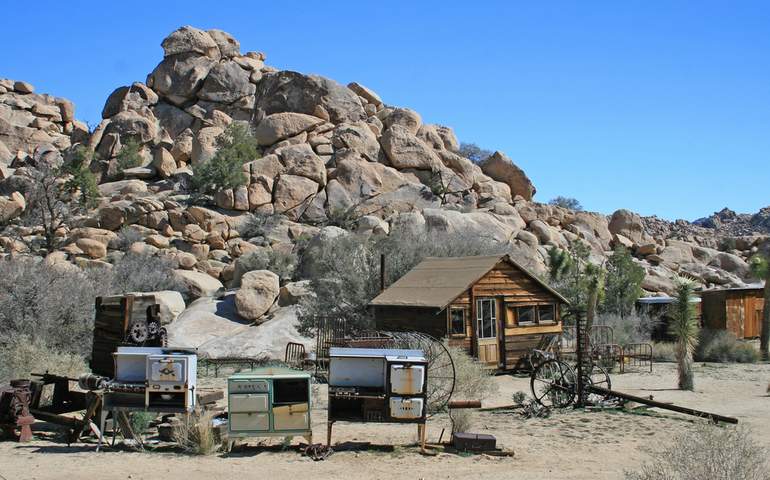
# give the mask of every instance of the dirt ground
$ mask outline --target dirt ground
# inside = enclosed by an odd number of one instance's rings
[[[315,462],[292,449],[282,451],[279,439],[262,446],[256,439],[226,455],[199,457],[176,453],[147,452],[137,453],[118,447],[95,453],[95,443],[82,443],[69,447],[57,440],[56,434],[38,423],[35,441],[30,443],[0,442],[0,479],[133,479],[182,478],[189,480],[231,478],[273,478],[312,479],[337,478],[380,479],[399,477],[409,479],[469,478],[542,479],[562,478],[579,479],[622,479],[624,470],[636,468],[649,457],[649,452],[667,442],[676,433],[693,425],[692,417],[655,410],[642,414],[617,411],[588,411],[567,410],[543,419],[525,419],[512,412],[479,412],[474,417],[473,432],[493,434],[501,447],[515,451],[515,457],[463,456],[446,453],[430,456],[422,456],[415,447],[417,428],[409,425],[335,424],[333,441],[339,450],[325,461]],[[655,399],[735,417],[751,428],[756,439],[770,449],[770,398],[766,392],[770,378],[770,365],[700,364],[696,366],[696,388],[694,392],[681,392],[673,389],[676,383],[674,364],[655,364],[653,373],[629,373],[612,376],[614,389],[637,395],[654,395]],[[498,376],[494,380],[500,389],[493,397],[484,401],[485,406],[510,404],[513,393],[520,390],[529,393],[529,379],[524,377]],[[326,433],[326,387],[320,386],[317,393],[319,399],[312,412],[315,441],[323,441]],[[446,414],[430,419],[427,440],[436,442],[443,429],[450,429]],[[360,445],[364,442],[372,442],[367,448]]]

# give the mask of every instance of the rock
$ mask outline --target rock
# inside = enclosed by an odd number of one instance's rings
[[[178,106],[185,104],[192,98],[202,86],[211,69],[216,63],[207,57],[192,53],[185,53],[164,58],[148,77],[147,84],[162,97],[167,99],[171,103]]]
[[[114,133],[118,134],[124,141],[127,138],[134,138],[139,142],[143,144],[151,141],[156,138],[157,132],[157,121],[151,111],[147,110],[141,114],[135,111],[122,111],[113,116],[109,124],[105,130],[105,136]]]
[[[631,250],[635,245],[633,241],[621,234],[614,234],[613,239],[612,246],[616,246],[620,245],[627,249]]]
[[[741,278],[748,278],[751,274],[749,264],[738,256],[727,252],[719,252],[708,265],[717,267]]]
[[[177,166],[176,162],[171,152],[162,147],[160,147],[154,151],[152,167],[161,178],[169,178],[176,172]]]
[[[301,144],[285,147],[277,151],[280,157],[285,170],[288,174],[301,176],[312,180],[321,185],[326,185],[326,168],[323,161],[316,155],[308,144],[304,143]]]
[[[180,141],[180,137],[185,131],[191,127],[195,118],[185,111],[173,105],[163,102],[156,105],[153,109],[154,114],[158,121],[161,128],[165,130],[174,140],[174,144]],[[192,131],[184,135],[192,138]]]
[[[30,83],[22,81],[16,81],[13,85],[13,91],[23,94],[32,94],[34,91],[34,87]]]
[[[164,249],[169,247],[169,239],[161,235],[151,235],[145,238],[146,243],[160,249]]]
[[[438,134],[442,139],[444,144],[444,148],[449,151],[453,152],[457,152],[460,147],[459,142],[452,129],[448,127],[437,125],[436,130]]]
[[[295,220],[299,218],[302,208],[301,206],[312,200],[312,196],[317,195],[319,184],[312,180],[301,176],[283,174],[278,177],[275,187],[273,204],[276,212],[286,214],[290,219]]]
[[[392,166],[398,169],[407,169],[412,168],[420,170],[436,170],[441,166],[441,161],[433,150],[406,128],[400,125],[394,125],[390,128],[380,137],[380,142]]]
[[[249,80],[249,73],[234,62],[224,62],[215,65],[210,71],[201,89],[198,93],[199,98],[210,101],[230,104],[244,97],[253,95],[256,87]]]
[[[518,231],[516,238],[520,240],[532,248],[536,248],[538,245],[538,239],[536,235],[532,233],[525,230]]]
[[[361,97],[362,97],[368,102],[375,105],[382,105],[383,103],[379,96],[374,92],[368,88],[356,82],[352,82],[347,85],[351,90]]]
[[[279,277],[274,273],[267,270],[258,270],[247,272],[241,279],[241,288],[236,292],[235,299],[236,310],[240,316],[248,320],[256,320],[263,316],[270,308],[273,304],[278,296],[280,288],[279,281]]]
[[[220,56],[220,50],[218,45],[209,33],[190,26],[183,26],[172,33],[162,41],[161,45],[164,51],[165,57],[187,53],[193,53],[207,56],[215,60],[219,60]]]
[[[621,209],[614,212],[611,217],[608,227],[610,232],[614,234],[620,234],[638,244],[644,243],[650,238],[646,233],[640,215],[625,209]]]
[[[413,135],[417,134],[422,122],[420,115],[412,110],[404,108],[396,108],[383,120],[384,125],[389,129],[395,125],[401,126]]]
[[[381,148],[376,136],[364,121],[355,123],[346,123],[338,125],[335,129],[331,141],[332,145],[338,149],[347,149],[352,150],[360,154],[367,160],[373,162],[379,161],[380,157]]]
[[[0,224],[4,224],[20,215],[26,208],[26,202],[24,196],[18,192],[12,192],[8,197],[0,196]]]
[[[234,334],[244,328],[244,321],[236,314],[233,294],[220,298],[204,297],[193,301],[167,328],[169,345],[182,345],[195,348]]]
[[[219,290],[223,288],[222,282],[204,273],[190,270],[174,270],[175,276],[184,288],[184,292],[190,297],[195,298],[214,295]]]
[[[193,165],[199,165],[212,159],[215,155],[217,151],[217,139],[224,131],[224,129],[217,127],[205,127],[200,129],[198,133],[194,138],[192,145],[191,160]]]
[[[101,196],[110,197],[121,194],[131,194],[147,192],[147,184],[143,181],[135,179],[130,179],[128,180],[123,180],[105,183],[98,185],[98,189]]]
[[[154,296],[156,301],[160,307],[159,311],[161,323],[163,325],[168,325],[178,318],[178,317],[186,308],[184,300],[180,292],[169,290],[165,290],[163,291],[148,292],[143,294],[145,295],[150,294]]]
[[[94,259],[103,258],[107,254],[106,246],[100,241],[88,238],[81,238],[76,241],[77,247],[85,254]]]
[[[317,116],[318,111],[317,107],[322,107],[328,114],[331,122],[335,124],[346,122],[353,122],[366,119],[366,114],[357,95],[349,89],[327,78],[288,71],[282,71],[265,75],[259,83],[256,94],[256,108],[266,115],[283,112],[294,112]]]
[[[536,236],[540,244],[546,245],[553,241],[553,234],[550,227],[544,222],[540,220],[534,220],[528,225],[528,229]]]
[[[507,184],[510,188],[511,196],[519,195],[529,202],[537,191],[525,173],[517,166],[504,154],[498,151],[482,162],[481,167],[484,174],[497,181]]]
[[[642,245],[638,246],[635,253],[640,256],[645,256],[652,255],[657,253],[657,245],[654,243],[647,243]]]
[[[179,267],[186,270],[190,270],[197,264],[198,260],[193,254],[185,252],[177,252],[175,255]]]
[[[277,142],[294,136],[300,133],[310,130],[314,127],[324,123],[324,120],[313,116],[300,113],[288,112],[282,112],[269,115],[260,122],[254,132],[254,135],[260,145],[272,145]]]
[[[207,31],[208,34],[217,45],[221,56],[225,58],[231,58],[240,55],[240,43],[228,33],[217,29],[212,29]]]
[[[289,283],[280,288],[278,300],[278,305],[283,307],[286,306],[299,304],[304,299],[310,297],[315,297],[315,294],[312,290],[310,280],[303,280],[301,281]]]
[[[157,104],[158,100],[157,94],[145,85],[139,82],[135,82],[130,86],[119,87],[110,94],[102,111],[102,119],[110,118],[122,111],[131,110],[136,110]]]

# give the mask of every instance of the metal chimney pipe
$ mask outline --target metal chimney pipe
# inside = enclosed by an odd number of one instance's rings
[[[385,255],[381,253],[380,258],[380,292],[384,291],[385,289]]]

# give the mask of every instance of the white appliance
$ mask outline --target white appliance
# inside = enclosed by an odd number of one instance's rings
[[[422,393],[424,388],[425,374],[425,365],[399,364],[390,364],[390,387],[391,394],[408,395],[418,395]]]
[[[415,397],[411,398],[405,397],[390,397],[389,408],[390,406],[390,414],[392,418],[404,420],[409,419],[418,419],[423,417],[423,413],[424,399],[420,397]]]
[[[197,355],[179,352],[171,350],[160,354],[148,355],[146,363],[147,391],[147,397],[146,402],[148,407],[157,408],[165,407],[182,408],[189,411],[195,406],[195,392],[197,380]]]

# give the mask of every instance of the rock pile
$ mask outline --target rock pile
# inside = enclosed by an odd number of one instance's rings
[[[685,273],[707,286],[738,286],[748,279],[747,259],[765,237],[757,235],[736,237],[726,245],[707,224],[672,223],[620,209],[610,217],[533,202],[536,189],[525,173],[500,151],[478,165],[459,153],[459,143],[450,127],[424,123],[414,110],[387,105],[378,94],[356,81],[345,86],[323,77],[267,67],[263,52],[241,53],[239,42],[222,30],[203,30],[183,26],[162,41],[163,58],[145,80],[115,89],[104,104],[102,120],[92,133],[73,117],[74,106],[64,99],[34,94],[31,85],[0,79],[0,225],[11,223],[26,209],[26,198],[15,189],[14,168],[28,166],[35,157],[58,155],[77,144],[87,145],[97,153],[89,169],[98,176],[99,206],[70,230],[62,232],[66,245],[50,258],[79,265],[107,267],[126,251],[162,256],[171,262],[189,300],[201,297],[172,324],[170,331],[188,346],[210,345],[211,351],[232,349],[237,337],[257,348],[271,349],[255,332],[244,333],[243,326],[275,321],[293,315],[300,297],[311,294],[306,283],[288,284],[272,272],[252,269],[243,259],[250,253],[290,252],[300,239],[338,236],[346,232],[329,224],[340,224],[359,233],[384,235],[401,228],[415,233],[456,232],[480,235],[508,244],[536,273],[546,272],[549,248],[567,248],[580,239],[590,246],[592,260],[601,262],[618,243],[630,249],[648,274],[643,287],[651,293],[670,292],[674,276]],[[214,158],[217,138],[232,122],[243,122],[253,131],[262,155],[242,165],[249,183],[240,188],[219,192],[208,207],[192,202],[187,187],[198,166]],[[281,217],[250,238],[240,238],[249,212]],[[120,166],[117,157],[130,140],[139,146],[140,165]],[[0,247],[7,253],[20,247],[17,239],[0,235]],[[283,324],[278,330],[283,337],[296,338],[296,331]],[[767,212],[752,224],[768,226]],[[239,289],[213,301],[227,287]],[[31,229],[19,231],[29,237],[41,234]],[[729,222],[721,213],[720,226]]]

